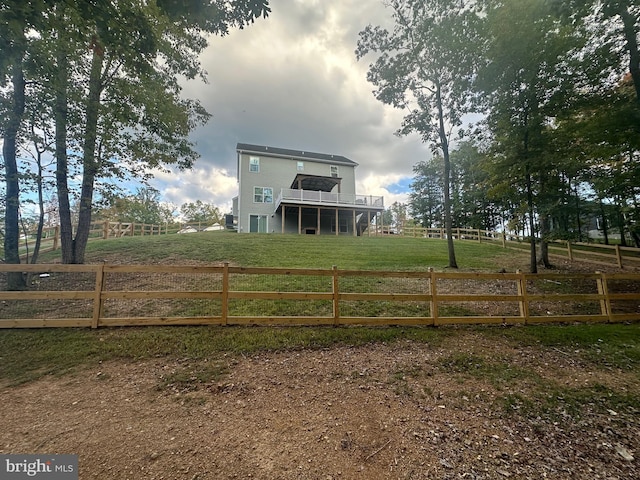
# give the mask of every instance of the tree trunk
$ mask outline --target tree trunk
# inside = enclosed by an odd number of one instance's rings
[[[541,238],[540,243],[540,263],[546,268],[554,268],[550,262],[549,257],[549,250],[548,237],[550,233],[549,217],[546,213],[544,214],[540,214],[540,234]]]
[[[451,166],[449,152],[448,140],[446,134],[440,87],[440,83],[436,81],[436,100],[438,109],[439,125],[439,135],[443,152],[444,166],[444,206],[445,228],[447,240],[449,263],[449,268],[458,268],[455,253],[452,229],[452,218],[450,192],[450,186]]]
[[[58,202],[60,233],[60,239],[62,262],[66,264],[73,263],[73,231],[69,198],[68,175],[67,136],[68,112],[68,62],[66,53],[60,45],[57,52],[57,75],[56,84],[55,115],[56,171],[56,183]]]
[[[609,241],[608,224],[604,207],[602,200],[603,199],[599,199],[599,204],[602,217],[602,227],[605,245],[609,245]]]
[[[26,86],[22,64],[21,54],[13,66],[12,79],[13,89],[11,102],[3,138],[3,155],[5,167],[6,197],[4,252],[4,262],[10,264],[20,264],[19,245],[20,232],[19,221],[19,176],[16,157],[17,141],[17,136],[25,109],[25,90]],[[12,290],[26,289],[26,283],[21,272],[8,272],[7,277],[7,289]]]
[[[620,246],[627,246],[625,231],[625,221],[623,212],[622,207],[620,203],[616,203],[616,209],[618,220],[619,229],[620,235]]]
[[[526,193],[527,197],[530,237],[530,273],[537,273],[536,237],[535,236],[535,225],[533,201],[532,180],[528,165],[525,178],[526,182]]]
[[[102,52],[99,46],[95,45],[89,82],[89,91],[87,103],[86,120],[83,149],[83,177],[81,189],[78,224],[76,234],[73,243],[73,256],[72,263],[84,264],[84,257],[90,231],[92,210],[93,195],[95,178],[98,172],[98,161],[96,157],[96,145],[98,120],[102,87],[101,76],[103,59]]]
[[[583,241],[582,227],[581,216],[580,203],[580,199],[578,191],[578,186],[576,181],[576,184],[574,188],[576,207],[576,214],[578,234],[578,238],[579,242]]]
[[[627,50],[629,54],[629,68],[633,81],[636,93],[636,101],[640,106],[640,53],[638,43],[638,31],[636,31],[636,23],[634,18],[629,11],[629,7],[623,2],[619,2],[620,9],[619,13],[623,23],[623,30],[626,42]]]

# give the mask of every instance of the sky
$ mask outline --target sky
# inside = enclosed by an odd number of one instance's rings
[[[357,61],[355,53],[359,32],[368,25],[391,25],[390,13],[381,0],[270,0],[271,15],[241,30],[232,30],[226,37],[211,37],[208,48],[201,54],[201,62],[208,75],[208,83],[193,81],[183,84],[185,97],[198,99],[213,116],[207,124],[193,132],[191,139],[201,157],[191,171],[158,173],[152,185],[162,192],[163,199],[178,206],[198,199],[230,212],[232,199],[237,193],[235,148],[238,142],[346,156],[359,164],[356,170],[356,189],[358,194],[384,195],[386,207],[396,201],[406,202],[414,164],[429,157],[429,149],[417,135],[400,138],[393,133],[401,126],[403,112],[381,103],[373,95],[374,86],[366,81],[367,68],[376,58],[372,55]]]

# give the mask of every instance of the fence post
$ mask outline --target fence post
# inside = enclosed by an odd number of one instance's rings
[[[478,242],[481,243],[481,230],[479,229],[477,230],[478,234]]]
[[[224,262],[223,267],[222,292],[222,297],[221,314],[223,326],[228,324],[229,297],[229,262]]]
[[[96,271],[94,301],[92,321],[91,328],[95,329],[99,327],[100,320],[103,314],[103,307],[102,294],[104,286],[104,263],[101,263]]]
[[[620,247],[621,246],[617,244],[616,243],[615,248],[616,257],[619,268],[623,268],[621,251]]]
[[[607,281],[606,274],[602,272],[596,271],[596,273],[600,275],[596,280],[597,284],[598,294],[602,297],[600,301],[601,314],[607,318],[607,323],[611,323],[612,319],[611,302],[609,297]]]
[[[524,319],[525,326],[528,322],[529,314],[529,306],[527,297],[526,280],[526,275],[519,270],[516,270],[516,272],[519,276],[517,286],[517,293],[520,298],[519,303],[520,316]]]
[[[107,220],[106,219],[103,223],[103,239],[108,239],[109,233],[109,221]]]
[[[430,304],[431,316],[433,319],[433,325],[436,326],[438,325],[438,306],[437,297],[436,278],[434,270],[432,267],[429,267],[428,271],[430,275],[430,288],[431,300]]]
[[[571,242],[569,239],[567,242],[567,247],[568,257],[570,261],[573,261],[573,256],[572,251]]]
[[[333,264],[332,269],[332,282],[333,304],[333,311],[334,325],[338,326],[340,322],[339,294],[339,278],[337,266]]]

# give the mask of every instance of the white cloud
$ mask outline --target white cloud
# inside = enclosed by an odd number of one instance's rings
[[[357,162],[358,193],[384,195],[386,205],[399,201],[406,201],[406,194],[387,190],[398,178],[412,176],[412,166],[430,155],[417,137],[399,138],[393,134],[401,124],[403,113],[377,101],[372,94],[373,86],[365,80],[370,58],[358,62],[355,56],[358,34],[367,24],[389,24],[389,12],[381,1],[365,2],[358,0],[271,0],[272,14],[245,29],[233,31],[227,36],[210,38],[210,45],[200,58],[209,75],[209,84],[190,82],[184,85],[184,96],[199,99],[214,116],[207,125],[197,130],[192,137],[201,156],[194,170],[158,179],[166,199],[178,204],[197,199],[227,206],[235,193],[236,143],[241,142],[343,155]]]

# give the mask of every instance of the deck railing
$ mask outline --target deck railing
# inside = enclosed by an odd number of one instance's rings
[[[282,203],[289,202],[299,204],[304,204],[316,206],[350,206],[372,208],[378,210],[384,210],[383,196],[361,195],[357,194],[339,193],[297,189],[281,189],[275,204],[276,208]]]

